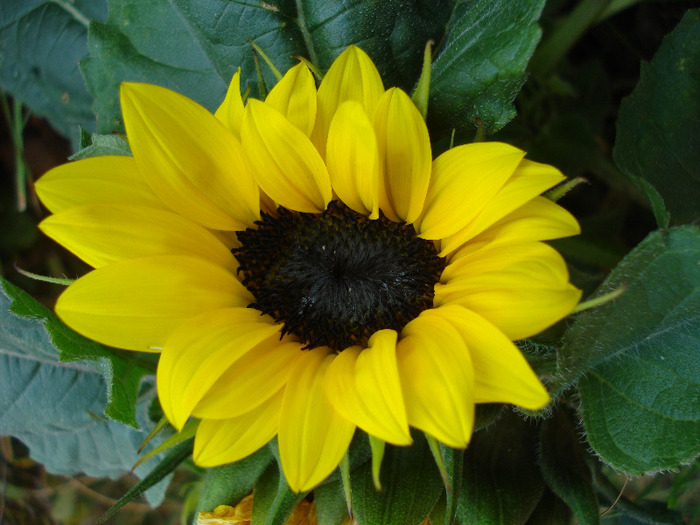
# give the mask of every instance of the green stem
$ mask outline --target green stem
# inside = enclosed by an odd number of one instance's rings
[[[303,0],[296,0],[297,16],[297,24],[300,30],[309,54],[309,59],[318,69],[319,65],[318,60],[311,35],[307,28],[303,8]]]
[[[595,24],[599,19],[602,13],[608,9],[613,0],[582,0],[561,22],[536,51],[532,59],[530,67],[533,74],[540,77],[544,77],[548,75],[565,55],[576,43],[589,27]]]
[[[83,25],[87,28],[89,26],[90,20],[86,17],[71,4],[73,3],[63,0],[51,0],[51,1],[62,8],[70,14],[77,21]]]

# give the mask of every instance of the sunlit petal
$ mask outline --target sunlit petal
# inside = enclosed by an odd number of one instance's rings
[[[312,135],[314,143],[324,158],[330,124],[336,111],[343,102],[353,100],[361,104],[368,115],[372,115],[380,97],[384,92],[384,87],[380,75],[370,58],[359,48],[355,46],[350,46],[337,57],[324,77],[318,91],[318,106],[317,121]]]
[[[325,383],[325,391],[334,407],[339,413],[369,433],[387,442],[398,445],[406,445],[411,443],[406,414],[396,360],[396,342],[397,334],[392,330],[382,330],[375,333],[369,340],[369,348],[352,347],[344,350],[334,359],[327,371]]]
[[[262,403],[271,395],[284,386],[297,360],[302,354],[303,343],[280,340],[280,336],[276,335],[262,342],[236,360],[211,387],[193,410],[193,415],[199,418],[218,419],[241,415]]]
[[[212,467],[235,462],[248,456],[258,450],[272,439],[277,432],[284,389],[281,390],[254,409],[239,416],[221,420],[203,419],[198,426],[194,444],[193,459],[196,464],[203,467]]]
[[[223,230],[239,230],[253,224],[259,217],[259,196],[258,189],[244,161],[240,144],[234,135],[208,111],[191,100],[168,89],[146,84],[123,83],[120,92],[124,122],[130,145],[139,168],[155,193],[171,208],[206,227]]]
[[[580,234],[580,227],[576,219],[565,209],[545,197],[536,197],[521,207],[507,215],[460,247],[457,252],[463,255],[477,251],[487,246],[499,244],[524,243],[530,241],[538,241],[555,239]],[[451,246],[455,244],[449,238],[442,241],[442,246]],[[450,252],[442,247],[441,255],[445,255]]]
[[[406,93],[396,88],[391,88],[380,99],[374,114],[374,123],[379,149],[379,155],[383,177],[380,181],[379,205],[382,210],[391,220],[400,220],[410,223],[414,222],[422,212],[430,180],[432,159],[430,141],[426,125],[420,113]]]
[[[321,482],[335,469],[346,452],[354,433],[355,425],[338,414],[327,399],[324,390],[324,379],[327,369],[334,357],[327,349],[317,348],[304,353],[291,373],[285,392],[279,426],[278,441],[281,461],[287,482],[293,491],[298,492],[309,490]]]
[[[262,102],[252,99],[245,108],[242,131],[242,143],[251,164],[256,180],[264,192],[276,202],[289,209],[302,212],[316,213],[324,210],[332,198],[332,190],[326,166],[313,145],[303,132],[276,110]]]
[[[233,363],[251,349],[266,339],[278,333],[280,329],[269,316],[263,316],[255,309],[238,307],[209,311],[183,324],[169,336],[163,349],[158,366],[157,381],[158,393],[164,413],[175,427],[179,429],[183,426],[193,409],[210,388]]]
[[[42,231],[94,267],[99,267],[126,259],[155,255],[195,255],[234,272],[238,266],[229,249],[210,232],[196,223],[172,212],[162,209],[124,204],[106,204],[102,203],[74,207],[48,217],[39,225]]]
[[[254,299],[232,273],[216,265],[197,257],[168,255],[126,260],[92,271],[71,284],[58,299],[55,309],[59,317],[72,328],[85,336],[111,346],[140,351],[152,351],[162,348],[168,336],[180,325],[198,314],[220,308],[238,306],[246,307]]]
[[[340,199],[349,207],[359,213],[368,215],[373,219],[378,218],[379,166],[378,148],[373,126],[359,102],[349,101],[342,104],[337,111],[329,129],[327,155],[327,165],[333,188]]]
[[[239,67],[229,85],[225,99],[214,114],[216,118],[220,121],[240,140],[240,131],[242,122],[244,106],[240,90],[240,77],[241,71]]]
[[[43,204],[54,214],[75,206],[87,204],[102,204],[121,203],[141,205],[161,208],[166,207],[151,189],[141,174],[134,158],[129,156],[101,156],[72,162],[55,167],[42,176],[34,185],[37,193]]]
[[[434,163],[424,211],[418,229],[421,237],[432,240],[444,238],[453,234],[473,220],[494,196],[503,188],[507,181],[514,173],[526,153],[508,144],[493,142],[479,142],[456,147],[440,155]]]
[[[490,403],[494,402],[511,403],[530,410],[540,409],[549,402],[549,395],[518,348],[498,329],[478,314],[456,305],[440,307],[440,314],[452,324],[459,332],[466,344],[470,354],[474,371],[474,394],[476,403]]]
[[[455,448],[464,448],[470,440],[474,422],[474,372],[469,354],[463,339],[454,327],[439,314],[439,310],[427,310],[404,327],[397,349],[397,359],[409,424],[426,432],[445,444]]]
[[[270,92],[266,98],[265,103],[283,114],[289,121],[300,129],[307,137],[311,135],[316,119],[317,103],[317,95],[315,83],[312,75],[305,64],[300,63],[289,70]]]

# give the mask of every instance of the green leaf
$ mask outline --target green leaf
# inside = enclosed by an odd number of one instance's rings
[[[248,494],[252,491],[253,487],[272,460],[272,455],[268,447],[264,447],[257,452],[237,462],[213,468],[207,470],[202,491],[195,515],[195,525],[197,515],[203,511],[213,511],[218,505],[227,505],[234,506]]]
[[[98,131],[105,133],[123,129],[118,100],[118,86],[123,81],[149,82],[176,90],[214,111],[223,99],[229,82],[238,66],[242,68],[242,88],[251,87],[251,96],[258,96],[254,59],[249,40],[254,40],[282,71],[295,64],[291,54],[305,54],[304,39],[285,2],[271,1],[255,5],[251,2],[212,0],[205,2],[146,0],[108,0],[109,16],[106,23],[90,23],[88,39],[89,57],[80,64],[88,87],[95,100],[93,108],[98,117]],[[274,76],[266,69],[264,78],[269,85],[274,85]]]
[[[330,2],[323,0],[304,0],[298,3],[301,7],[299,25],[305,35],[308,57],[325,72],[334,60],[349,44],[357,44],[372,58],[380,73],[386,87],[397,86],[407,90],[412,89],[420,75],[425,44],[430,38],[438,42],[442,37],[452,9],[452,1],[418,2],[411,0],[392,0],[381,2],[370,0],[352,0],[341,2]]]
[[[688,223],[700,216],[700,8],[687,12],[677,27],[665,39],[650,63],[642,63],[640,80],[631,95],[622,101],[617,127],[617,136],[613,156],[619,168],[635,181],[641,180],[651,185],[652,189],[640,183],[652,202],[660,227],[666,227],[663,223],[665,215],[660,209],[664,204],[673,225]]]
[[[102,0],[31,0],[3,2],[0,5],[2,51],[0,51],[0,87],[29,107],[34,113],[47,118],[57,130],[77,141],[80,126],[93,130],[95,126],[95,119],[90,109],[91,99],[78,69],[78,62],[87,56],[87,25],[90,20],[103,20],[107,15],[106,2]]]
[[[449,484],[449,489],[446,489],[445,514],[444,525],[449,525],[453,523],[457,514],[458,504],[463,478],[464,450],[450,448],[440,443],[440,449],[447,472]]]
[[[296,505],[303,499],[306,493],[295,494],[291,490],[276,464],[270,464],[256,483],[253,502],[253,513],[251,525],[283,525]]]
[[[427,517],[443,491],[442,481],[426,441],[421,432],[413,431],[414,444],[408,447],[387,446],[381,469],[381,476],[383,488],[381,492],[376,491],[373,484],[370,464],[365,464],[351,474],[353,511],[359,523],[366,525],[417,525]]]
[[[84,344],[81,338],[61,325],[50,313],[19,289],[0,278],[0,435],[13,435],[29,446],[31,457],[45,465],[47,471],[58,474],[73,475],[81,473],[97,477],[116,477],[128,472],[138,459],[138,449],[148,433],[102,417],[107,405],[107,390],[104,377],[97,364],[83,361],[60,362],[54,341],[64,347],[70,344]],[[134,421],[146,428],[152,426],[148,413],[148,406],[153,398],[153,387],[146,384]],[[151,502],[161,501],[165,487],[162,485],[148,492]],[[152,460],[134,470],[139,475],[143,475],[154,465]],[[124,394],[116,383],[115,396]]]
[[[459,0],[455,3],[445,38],[433,63],[428,121],[431,128],[446,135],[452,129],[474,128],[481,122],[489,134],[501,128],[515,116],[513,102],[526,78],[526,66],[541,36],[541,31],[537,22],[545,0],[483,0],[471,1]]]
[[[87,339],[74,332],[66,326],[50,311],[27,294],[0,277],[0,301],[0,315],[9,325],[24,323],[33,329],[24,336],[12,342],[22,354],[29,352],[40,339],[47,354],[55,359],[57,349],[60,354],[60,361],[67,363],[78,361],[82,361],[78,368],[86,368],[103,375],[107,390],[107,405],[103,413],[110,418],[134,427],[138,427],[135,415],[136,402],[143,377],[152,372],[136,360],[135,356],[130,353],[108,348]],[[100,409],[96,414],[103,414]]]
[[[318,525],[341,525],[343,521],[348,515],[348,510],[341,480],[332,482],[326,483],[314,489],[314,500],[316,504],[316,514]]]
[[[89,142],[83,146],[80,150],[71,156],[69,160],[74,161],[97,156],[110,155],[114,155],[131,156],[131,150],[126,140],[120,135],[115,134],[105,135],[94,133],[89,138]]]
[[[599,289],[599,295],[627,284],[627,292],[614,301],[580,315],[565,336],[565,345],[560,355],[559,370],[562,385],[572,385],[583,373],[588,373],[579,383],[583,420],[589,443],[602,459],[617,469],[633,474],[675,468],[695,457],[700,451],[697,437],[700,432],[700,333],[700,229],[692,225],[651,234],[619,264]]]
[[[551,418],[545,420],[542,426],[540,442],[540,465],[542,474],[549,488],[571,508],[576,518],[581,525],[596,525],[600,523],[598,502],[592,482],[592,476],[586,461],[586,455],[582,449],[579,437],[571,417],[563,407],[554,412]]]
[[[115,514],[128,503],[151,487],[158,483],[171,473],[184,461],[191,456],[193,448],[193,439],[189,439],[170,450],[168,454],[161,460],[157,466],[135,485],[130,489],[96,521],[97,525],[103,523]]]
[[[513,525],[524,524],[535,508],[544,490],[544,484],[535,460],[536,452],[536,426],[526,421],[510,410],[495,424],[482,431],[475,433],[465,453],[465,459],[462,489],[459,497],[457,519],[463,524],[495,525],[506,524]]]

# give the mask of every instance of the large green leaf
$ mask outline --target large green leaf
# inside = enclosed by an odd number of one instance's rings
[[[41,337],[41,343],[52,358],[57,359],[56,351],[60,352],[60,361],[65,362],[82,361],[78,368],[89,369],[102,375],[106,384],[107,406],[95,414],[104,414],[110,418],[134,427],[138,426],[135,415],[136,402],[143,377],[152,372],[140,364],[134,356],[129,353],[105,347],[74,332],[66,326],[50,311],[27,294],[0,277],[0,318],[2,322],[0,328],[9,330],[11,326],[26,322],[33,329],[12,340],[12,344],[23,352],[30,352],[38,346],[36,338]]]
[[[388,446],[383,459],[380,478],[383,486],[381,491],[376,490],[372,481],[371,464],[366,463],[351,474],[352,499],[353,511],[358,522],[363,525],[417,525],[428,516],[443,490],[443,484],[427,443],[422,433],[415,431],[411,433],[414,439],[413,445],[406,447]]]
[[[412,89],[417,80],[421,70],[423,50],[428,40],[438,41],[442,36],[451,13],[453,0],[440,0],[432,2],[409,0],[391,0],[380,2],[369,0],[352,0],[341,2],[329,2],[325,0],[301,0],[300,26],[305,33],[308,56],[325,72],[334,59],[350,44],[356,44],[368,53],[379,70],[386,87],[398,86],[406,90]]]
[[[559,367],[563,385],[573,384],[582,374],[587,373],[579,383],[584,425],[590,444],[603,460],[618,469],[633,474],[674,468],[696,456],[700,450],[700,323],[700,229],[692,225],[651,234],[619,264],[601,287],[600,294],[627,284],[627,290],[619,299],[580,315],[565,336],[565,346],[560,356]]]
[[[536,463],[536,443],[537,429],[534,424],[529,423],[510,410],[495,424],[474,434],[472,441],[466,451],[462,486],[459,498],[457,515],[459,522],[464,525],[479,524],[479,525],[524,524],[537,505],[544,490],[544,483]]]
[[[617,137],[613,153],[615,161],[622,170],[640,185],[651,201],[660,226],[665,227],[670,212],[671,224],[688,223],[700,217],[700,8],[687,12],[675,30],[667,36],[650,63],[642,63],[640,80],[631,95],[622,102],[617,127]]]
[[[175,1],[153,0],[108,0],[109,16],[106,24],[92,23],[89,30],[88,46],[91,56],[81,64],[88,88],[95,98],[94,109],[98,117],[98,128],[102,133],[122,129],[118,100],[118,85],[124,81],[148,82],[174,89],[213,111],[223,99],[228,84],[237,67],[241,66],[244,90],[248,84],[254,97],[259,93],[252,49],[248,41],[252,40],[261,47],[279,68],[284,70],[294,64],[292,54],[305,54],[303,37],[283,2],[249,2],[218,0]],[[264,67],[267,83],[275,79]]]
[[[88,362],[61,362],[54,346],[55,332],[51,334],[44,318],[27,318],[13,314],[13,306],[23,309],[28,296],[3,280],[0,292],[0,435],[13,435],[29,446],[31,457],[44,464],[49,472],[70,475],[81,473],[99,477],[116,477],[128,472],[139,458],[138,450],[147,434],[147,430],[138,430],[103,417],[107,403],[107,391],[103,374]],[[153,389],[151,385],[145,392],[136,415],[142,427],[153,426],[148,417],[148,406],[153,398]],[[135,472],[143,477],[158,460],[153,459],[138,467]],[[160,485],[150,496],[154,502],[162,498],[164,486]]]
[[[501,128],[516,115],[512,103],[526,78],[526,66],[541,36],[541,31],[537,22],[545,0],[486,0],[468,1],[456,1],[444,41],[432,66],[430,100],[428,119],[431,128],[446,133],[455,128],[475,127],[481,121],[487,132],[492,133]]]
[[[46,117],[57,130],[77,140],[79,125],[94,131],[94,116],[90,110],[91,99],[78,68],[78,62],[87,56],[87,26],[90,20],[105,20],[107,12],[106,2],[102,0],[31,0],[0,2],[0,43],[0,87],[29,107],[36,114]]]

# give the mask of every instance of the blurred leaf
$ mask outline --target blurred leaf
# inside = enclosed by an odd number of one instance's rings
[[[457,518],[461,524],[497,525],[504,524],[514,525],[524,524],[535,508],[544,490],[544,484],[535,460],[536,452],[536,426],[525,421],[510,410],[495,424],[482,431],[475,433],[465,453],[465,460],[462,489],[459,497]]]
[[[562,406],[554,412],[551,418],[545,420],[542,426],[540,442],[540,461],[541,471],[549,488],[571,508],[577,520],[581,525],[600,524],[598,501],[593,487],[591,473],[586,462],[586,456],[582,448],[578,433],[570,416]]]
[[[642,63],[640,80],[631,95],[622,101],[617,127],[617,138],[613,154],[615,161],[622,170],[635,181],[642,180],[652,185],[640,184],[653,204],[660,227],[666,227],[663,204],[670,214],[671,224],[689,223],[700,216],[700,9],[689,10],[674,31],[665,38],[660,48],[650,63]]]
[[[291,490],[276,464],[270,464],[256,482],[253,503],[253,513],[251,525],[282,525],[298,503],[303,499],[306,493],[295,494]]]
[[[565,336],[565,345],[559,357],[559,391],[576,382],[583,374],[588,373],[579,383],[583,420],[589,442],[602,459],[615,468],[635,475],[680,466],[700,453],[700,406],[697,401],[700,395],[700,228],[687,226],[651,234],[618,265],[598,291],[600,295],[627,284],[627,291],[615,301],[579,315]]]
[[[129,353],[105,347],[74,332],[60,321],[55,315],[20,289],[0,278],[0,288],[3,293],[0,297],[0,318],[4,319],[0,327],[8,334],[14,325],[16,332],[8,342],[14,350],[5,355],[26,355],[36,352],[42,352],[56,360],[60,351],[60,361],[65,363],[77,361],[82,361],[78,368],[101,374],[106,385],[108,403],[103,413],[110,418],[134,427],[139,427],[135,417],[136,402],[143,377],[152,372],[137,362],[134,356]],[[104,410],[97,410],[96,414],[101,415]],[[21,381],[15,377],[16,384],[20,385]]]
[[[195,525],[197,515],[203,511],[211,511],[220,505],[227,505],[234,506],[248,494],[252,491],[253,487],[263,472],[273,459],[269,447],[264,447],[254,454],[234,463],[207,469],[200,499],[195,514]]]
[[[95,126],[95,118],[90,109],[91,99],[78,68],[78,62],[87,56],[87,25],[90,20],[104,20],[108,11],[105,0],[26,0],[0,2],[0,39],[2,46],[0,53],[0,87],[29,107],[32,112],[48,119],[55,128],[63,134],[69,136],[77,143],[79,125],[92,130]]]
[[[353,511],[359,523],[366,525],[418,525],[428,516],[444,489],[440,475],[423,434],[413,430],[412,435],[414,442],[411,446],[405,447],[387,446],[381,470],[381,477],[383,488],[380,493],[374,488],[371,471],[371,465],[367,463],[352,473],[351,478]]]
[[[482,0],[472,1],[458,0],[454,6],[445,38],[433,63],[428,120],[431,128],[445,135],[453,128],[475,127],[480,120],[489,134],[497,131],[513,118],[516,113],[512,103],[526,79],[526,65],[542,35],[537,22],[545,0]]]

